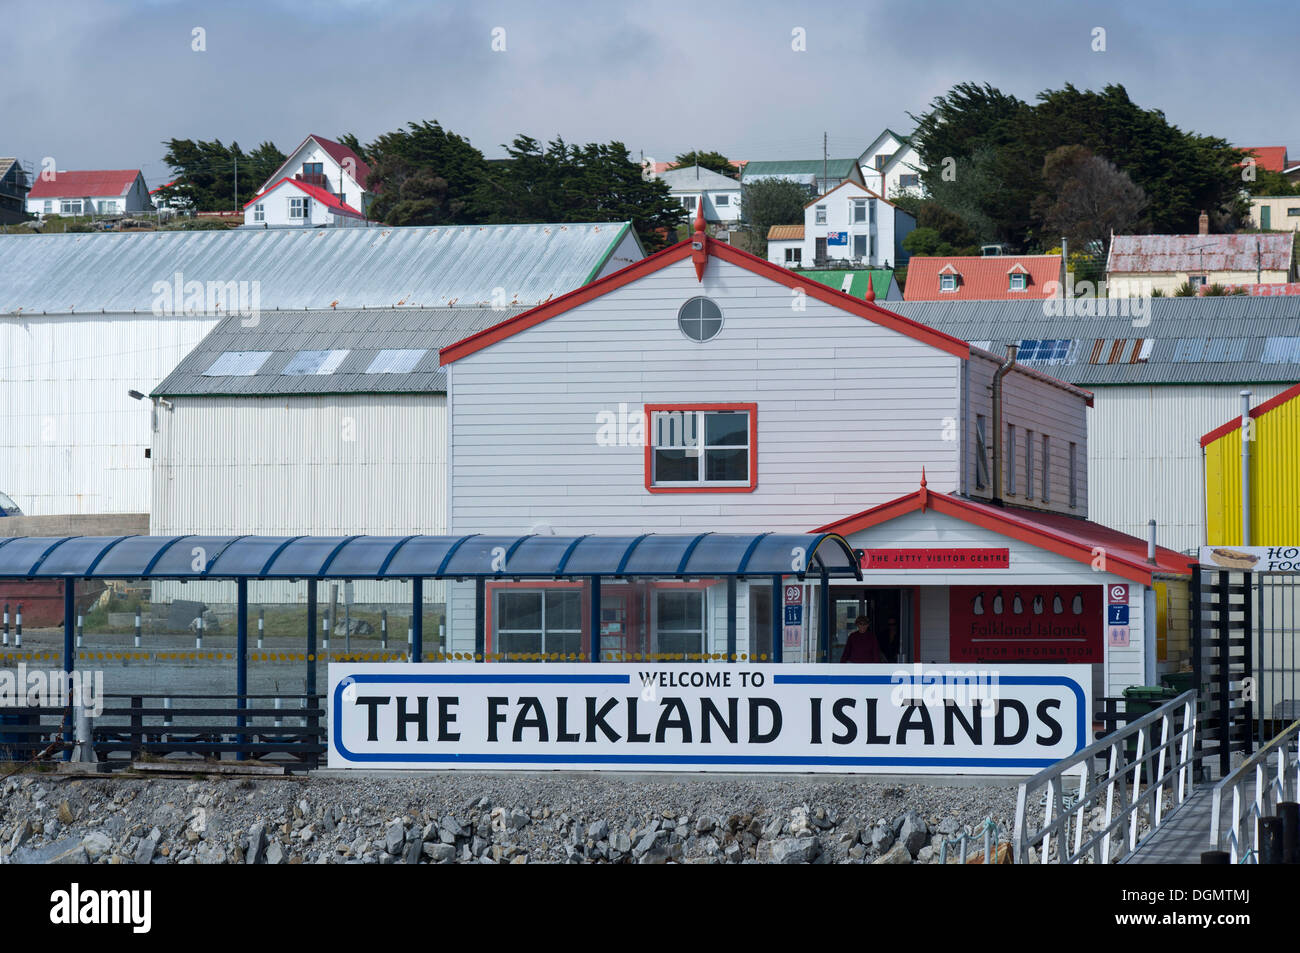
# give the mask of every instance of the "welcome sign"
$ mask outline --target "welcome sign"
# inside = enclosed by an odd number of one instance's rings
[[[1088,745],[1091,723],[1088,666],[1010,665],[984,671],[937,666],[791,664],[787,665],[615,664],[331,663],[328,708],[330,768],[636,770],[1030,775]]]

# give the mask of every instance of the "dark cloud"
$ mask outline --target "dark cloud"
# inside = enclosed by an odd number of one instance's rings
[[[1296,30],[1252,29],[1240,44],[1222,30],[1222,8],[1212,4],[1105,2],[1091,5],[945,2],[897,4],[825,3],[793,9],[788,3],[706,4],[555,2],[450,4],[396,0],[346,0],[329,4],[291,2],[150,2],[111,4],[74,0],[8,19],[0,113],[7,119],[0,154],[14,154],[33,165],[52,155],[60,168],[142,167],[151,186],[163,180],[161,140],[171,137],[236,139],[245,149],[269,139],[286,151],[310,132],[331,136],[354,131],[363,141],[416,119],[437,119],[493,156],[518,133],[578,142],[616,139],[659,159],[697,146],[744,158],[818,156],[826,132],[832,155],[854,155],[884,126],[907,133],[914,114],[957,81],[987,82],[1024,98],[1069,82],[1088,89],[1121,82],[1138,103],[1163,110],[1178,125],[1245,144],[1282,144],[1300,152],[1300,122],[1286,120]],[[1280,3],[1260,3],[1249,16],[1254,25],[1289,22]],[[1106,29],[1106,52],[1092,50],[1096,27]],[[807,50],[790,48],[794,29],[805,30]],[[196,27],[205,30],[206,51],[191,49]],[[504,30],[505,53],[491,49],[495,29]]]

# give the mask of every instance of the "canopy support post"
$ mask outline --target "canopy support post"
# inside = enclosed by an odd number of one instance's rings
[[[237,708],[241,713],[237,715],[236,724],[240,731],[237,736],[237,743],[241,746],[247,742],[247,738],[241,730],[246,727],[247,721],[242,711],[247,708],[247,663],[248,659],[247,642],[248,586],[247,578],[240,578],[236,580],[237,590],[237,614],[236,679]],[[242,749],[236,752],[236,760],[243,761],[248,759],[248,753]]]
[[[735,661],[737,652],[737,581],[735,576],[728,576],[726,585],[727,599],[727,617],[726,650],[728,661]]]
[[[412,601],[411,614],[411,628],[412,636],[411,657],[410,661],[417,662],[423,661],[423,577],[412,577],[411,586],[411,597]]]
[[[316,650],[317,614],[317,578],[312,578],[308,582],[306,653],[306,707],[313,709],[317,708],[316,692],[317,688],[315,654]],[[308,718],[308,727],[316,728],[319,723],[315,715]]]
[[[64,723],[63,741],[65,745],[62,759],[70,762],[72,755],[71,743],[72,739],[71,728],[75,721],[75,706],[80,702],[74,689],[71,677],[75,667],[74,644],[75,620],[75,579],[67,577],[64,581],[64,626],[63,669],[68,678],[64,681],[68,694],[65,700],[68,710]]]
[[[818,661],[825,662],[829,661],[831,641],[831,606],[830,597],[829,574],[824,567],[821,572],[820,585],[820,603],[819,607],[820,625]]]
[[[486,657],[486,578],[478,577],[475,581],[475,642],[474,649],[475,657]]]
[[[589,657],[591,662],[599,662],[601,654],[601,624],[602,600],[601,577],[593,574],[590,578],[590,642]]]
[[[772,578],[771,597],[771,618],[772,660],[780,664],[783,660],[783,633],[782,578],[775,574]]]

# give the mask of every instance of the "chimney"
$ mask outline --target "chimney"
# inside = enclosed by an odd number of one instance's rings
[[[1209,234],[1209,221],[1208,214],[1204,211],[1202,211],[1198,219],[1198,234],[1203,236]]]

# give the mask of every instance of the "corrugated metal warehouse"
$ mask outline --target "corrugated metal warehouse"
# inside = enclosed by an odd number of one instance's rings
[[[0,483],[27,515],[148,512],[150,496],[151,407],[127,392],[148,393],[228,314],[251,326],[269,313],[288,309],[326,314],[336,308],[480,308],[502,320],[512,307],[538,304],[644,257],[629,223],[471,226],[443,228],[295,229],[0,236]]]
[[[1130,534],[1146,536],[1148,519],[1157,519],[1160,544],[1181,552],[1191,551],[1205,540],[1205,494],[1200,437],[1240,411],[1240,390],[1249,389],[1255,403],[1275,396],[1300,379],[1300,297],[1222,297],[1130,299],[1077,299],[1070,314],[1060,299],[1044,301],[888,302],[890,310],[999,353],[1007,343],[1020,344],[1019,360],[1094,392],[1094,406],[1088,410],[1088,464],[1090,518]],[[1095,316],[1084,309],[1111,310],[1110,316]]]

